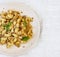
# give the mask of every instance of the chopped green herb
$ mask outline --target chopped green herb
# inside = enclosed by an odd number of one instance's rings
[[[9,22],[7,25],[11,26],[12,22]]]
[[[6,30],[7,31],[8,31],[10,26],[11,26],[12,22],[7,23],[9,24],[4,25],[4,27]]]
[[[23,24],[26,28],[27,24],[26,21],[25,20]]]
[[[24,36],[24,38],[23,36],[21,40],[26,41],[30,38],[28,36]]]

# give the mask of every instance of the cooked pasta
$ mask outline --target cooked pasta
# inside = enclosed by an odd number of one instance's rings
[[[31,22],[33,22],[33,19],[30,17],[24,15],[20,15],[22,14],[18,11],[13,10],[9,10],[5,12],[2,12],[0,15],[0,44],[4,45],[5,43],[6,45],[6,47],[9,48],[14,45],[18,47],[21,47],[19,46],[23,43],[25,43],[30,39],[31,39],[33,35],[33,31]]]

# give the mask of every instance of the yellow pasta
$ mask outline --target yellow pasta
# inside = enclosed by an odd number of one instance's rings
[[[19,23],[18,24],[17,22],[16,27],[19,27]]]
[[[14,20],[13,25],[16,25],[16,21],[15,22]]]
[[[0,16],[0,44],[6,44],[6,47],[9,48],[13,46],[14,44],[17,48],[18,46],[19,48],[22,43],[26,43],[28,40],[32,38],[33,34],[33,29],[31,23],[32,21],[33,23],[33,19],[30,17],[24,15],[20,15],[22,14],[18,11],[13,10],[9,10],[6,12],[2,12]]]
[[[18,35],[16,34],[11,34],[15,37],[18,37]]]
[[[14,17],[13,16],[12,14],[8,14],[6,17],[6,19],[10,19]]]
[[[17,38],[14,38],[13,40],[14,44],[17,40]]]
[[[7,47],[8,48],[12,46],[14,44],[10,42],[7,42],[6,48]]]
[[[3,36],[6,32],[6,30],[3,30],[2,33]]]
[[[7,39],[8,38],[1,38],[0,41],[1,44],[5,44]]]
[[[18,47],[20,47],[20,42],[16,42],[15,45]]]
[[[10,32],[9,34],[4,34],[4,36],[9,37],[11,36]]]
[[[18,32],[19,28],[15,28],[15,33],[18,33],[19,31]]]

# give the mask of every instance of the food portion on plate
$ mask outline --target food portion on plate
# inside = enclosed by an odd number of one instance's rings
[[[33,22],[33,18],[29,17],[30,16],[21,15],[21,12],[13,10],[8,10],[6,11],[2,11],[4,12],[0,13],[0,45],[2,45],[6,44],[6,47],[9,48],[14,45],[18,47],[21,47],[19,46],[23,43],[26,43],[28,40],[32,38],[33,34],[33,30],[31,22]]]

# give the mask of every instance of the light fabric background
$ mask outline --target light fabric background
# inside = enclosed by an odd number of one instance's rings
[[[27,54],[22,56],[18,56],[21,57],[60,57],[60,0],[0,0],[0,3],[5,2],[15,2],[13,1],[19,2],[23,2],[27,3],[31,6],[42,16],[43,20],[43,26],[42,37],[40,42],[37,47],[32,50]],[[1,55],[0,53],[0,57],[7,57],[5,55]]]

